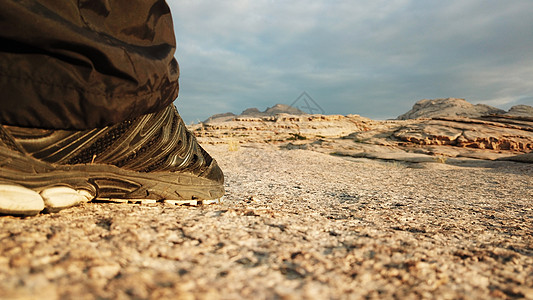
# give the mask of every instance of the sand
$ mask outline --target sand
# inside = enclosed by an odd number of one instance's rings
[[[162,204],[141,205],[89,203],[57,213],[25,218],[0,216],[0,298],[79,299],[326,299],[391,298],[465,299],[516,298],[533,299],[533,168],[531,164],[508,162],[493,162],[456,166],[446,162],[404,163],[364,159],[349,159],[306,150],[280,150],[275,146],[247,144],[229,151],[227,145],[206,146],[225,171],[227,192],[223,204],[194,207],[181,207]]]

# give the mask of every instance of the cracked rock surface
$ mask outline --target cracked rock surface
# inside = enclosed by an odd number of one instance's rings
[[[263,144],[244,144],[229,151],[228,144],[206,146],[226,173],[226,195],[223,204],[194,207],[178,207],[161,204],[142,205],[89,203],[57,213],[25,218],[0,216],[0,298],[87,299],[282,299],[434,298],[447,299],[533,298],[533,169],[530,164],[501,161],[465,166],[434,162],[411,164],[335,156],[308,150],[283,150]]]

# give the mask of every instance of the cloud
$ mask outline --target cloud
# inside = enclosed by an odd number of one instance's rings
[[[420,98],[463,97],[474,103],[485,103],[507,108],[511,105],[520,103],[533,105],[533,39],[529,38],[532,29],[530,19],[533,12],[533,2],[526,0],[500,0],[438,1],[390,0],[360,1],[327,0],[301,1],[262,0],[208,1],[203,0],[187,1],[170,0],[178,43],[177,57],[182,70],[180,98],[177,105],[188,120],[205,119],[211,114],[228,111],[239,112],[248,107],[256,106],[262,109],[277,103],[290,104],[302,91],[306,91],[329,113],[356,113],[373,118],[391,118],[405,112]]]

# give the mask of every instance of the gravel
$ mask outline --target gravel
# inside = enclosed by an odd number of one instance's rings
[[[95,299],[320,299],[409,298],[453,299],[462,298],[533,298],[533,169],[530,164],[495,162],[465,167],[436,162],[412,164],[363,159],[349,159],[306,150],[280,150],[273,146],[248,144],[237,147],[220,144],[205,147],[219,162],[226,175],[226,195],[223,204],[194,207],[178,207],[162,204],[113,204],[89,203],[57,213],[25,218],[6,216],[0,218],[0,298]]]

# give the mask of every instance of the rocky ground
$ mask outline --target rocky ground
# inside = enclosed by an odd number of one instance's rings
[[[275,115],[249,110],[243,115],[222,114],[208,123],[190,127],[209,152],[218,160],[226,175],[226,194],[222,204],[183,208],[166,204],[114,204],[90,203],[56,213],[24,218],[0,215],[0,299],[359,299],[363,298],[490,299],[533,299],[533,122],[531,107],[518,106],[505,114],[480,116],[492,107],[470,105],[456,99],[451,101],[420,101],[418,109],[404,116],[418,115],[421,108],[435,114],[434,104],[444,105],[456,116],[387,121],[376,121],[354,115],[336,116],[279,114],[281,105],[270,109]],[[457,106],[474,108],[474,116],[456,112]]]
[[[308,150],[280,150],[272,145],[258,144],[235,145],[220,144],[206,147],[217,159],[225,171],[227,192],[223,204],[197,207],[177,207],[160,204],[151,205],[90,203],[54,214],[45,214],[26,218],[0,216],[0,298],[31,299],[127,299],[302,299],[417,298],[446,299],[469,298],[533,298],[533,169],[530,164],[494,161],[460,166],[440,162],[404,163],[335,156]]]

